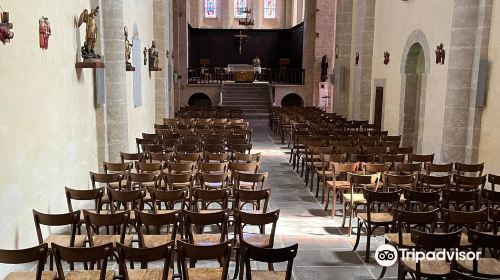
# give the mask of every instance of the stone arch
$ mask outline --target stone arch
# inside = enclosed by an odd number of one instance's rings
[[[422,152],[422,137],[424,125],[425,107],[427,80],[427,76],[430,71],[430,63],[431,53],[428,41],[425,35],[421,30],[417,29],[412,32],[408,38],[402,55],[400,68],[401,76],[400,111],[399,132],[402,136],[402,146],[413,146],[416,152]]]
[[[199,92],[191,95],[188,101],[188,105],[191,106],[203,106],[201,107],[211,106],[212,104],[212,102],[210,98],[207,94],[200,92]]]
[[[304,101],[302,97],[299,94],[295,93],[287,93],[281,100],[281,106],[284,107],[300,107],[304,106]]]

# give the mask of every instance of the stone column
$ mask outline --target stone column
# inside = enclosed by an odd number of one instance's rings
[[[254,18],[255,22],[255,24],[254,28],[257,29],[261,28],[262,27],[263,19],[263,11],[263,6],[261,5],[261,1],[255,0],[253,1],[252,2],[252,7],[248,7],[252,10],[252,14],[250,16]]]
[[[120,151],[129,151],[128,136],[128,123],[127,100],[125,72],[125,62],[123,40],[123,29],[124,25],[123,14],[123,0],[103,0],[101,10],[102,14],[103,30],[102,28],[104,48],[105,76],[106,107],[107,111],[107,142],[109,154],[108,160],[113,161],[119,161],[120,157]]]
[[[354,53],[359,52],[359,63],[354,68],[354,73],[352,95],[352,119],[361,120],[368,120],[370,117],[371,83],[372,67],[373,45],[374,32],[375,0],[358,0],[356,8],[356,21],[355,38]]]
[[[171,51],[168,47],[168,28],[170,27],[168,19],[168,0],[154,0],[153,5],[153,37],[157,44],[157,48],[160,54],[160,66],[162,71],[154,73],[155,77],[155,119],[156,123],[163,123],[163,118],[168,116],[168,107],[170,100],[167,99],[168,95],[167,93],[168,89],[168,78],[167,76],[169,71],[168,66],[168,60],[166,54],[167,50]]]
[[[333,102],[334,104],[334,112],[341,115],[346,116],[348,115],[349,108],[350,75],[351,76],[350,66],[352,61],[351,56],[352,28],[352,18],[353,0],[338,0],[337,4],[336,21],[336,29],[335,44],[336,52],[338,56],[335,60],[335,78]]]
[[[187,26],[188,22],[186,16],[186,14],[189,10],[188,2],[184,0],[174,0],[174,21],[173,26],[174,30],[174,34],[173,38],[174,42],[174,69],[181,77],[175,85],[174,98],[174,108],[177,112],[180,106],[180,97],[181,91],[187,84],[187,78],[188,74],[187,70],[188,66],[188,31]]]
[[[475,107],[475,99],[477,91],[477,74],[480,58],[487,58],[489,35],[489,30],[491,19],[491,1],[487,0],[476,1],[454,0],[451,39],[448,62],[448,76],[445,107],[441,162],[475,162],[477,158],[477,148],[479,141],[479,133],[481,117],[481,110]]]
[[[314,104],[313,93],[315,85],[314,80],[315,82],[315,56],[316,34],[316,0],[308,0],[305,2],[304,27],[303,52],[303,68],[305,69],[304,102],[306,106],[310,106]]]

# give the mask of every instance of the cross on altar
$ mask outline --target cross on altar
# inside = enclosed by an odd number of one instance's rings
[[[243,39],[249,38],[249,36],[245,34],[244,35],[240,29],[239,34],[235,35],[234,36],[234,37],[239,39],[239,53],[241,56],[242,52],[242,49]]]

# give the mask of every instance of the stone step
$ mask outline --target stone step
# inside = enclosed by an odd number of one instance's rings
[[[244,104],[242,105],[260,106],[267,106],[271,103],[268,101],[256,101],[252,100],[250,101],[232,100],[228,100],[223,98],[223,103],[227,105],[231,105],[233,104],[237,105]]]

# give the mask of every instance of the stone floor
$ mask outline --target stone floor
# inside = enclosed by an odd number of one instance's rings
[[[384,238],[379,237],[372,239],[370,264],[364,263],[366,237],[362,236],[360,244],[356,252],[352,251],[355,240],[355,235],[347,236],[348,229],[340,228],[342,220],[341,216],[331,217],[331,212],[325,213],[323,204],[314,197],[298,174],[294,171],[288,161],[290,151],[270,129],[261,127],[254,129],[253,144],[252,152],[262,152],[263,171],[269,172],[268,186],[272,189],[270,205],[271,210],[280,209],[280,216],[278,224],[275,246],[286,246],[299,243],[299,251],[294,263],[294,276],[296,280],[309,279],[321,280],[336,279],[376,279],[380,274],[382,267],[377,264],[373,258],[373,253]],[[387,272],[384,279],[395,279],[398,271],[392,266]],[[342,212],[338,211],[337,216]]]

